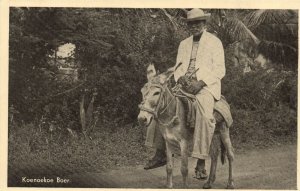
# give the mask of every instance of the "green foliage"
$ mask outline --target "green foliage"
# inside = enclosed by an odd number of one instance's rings
[[[272,63],[285,67],[285,70],[291,70],[296,71],[298,64],[298,45],[297,41],[298,37],[298,12],[295,10],[274,10],[270,9],[266,10],[265,9],[255,10],[213,10],[210,11],[213,13],[211,18],[208,23],[208,29],[220,38],[225,48],[230,45],[236,42],[240,42],[249,44],[250,41],[251,49],[256,49],[256,52],[252,52],[248,55],[255,58],[257,54],[261,54],[268,59],[272,61]]]
[[[94,45],[81,43],[76,44],[77,49],[76,58],[81,60],[82,67],[87,68],[87,77],[86,86],[90,88],[96,87],[99,91],[97,98],[95,103],[105,112],[101,118],[105,118],[109,112],[110,119],[120,123],[128,122],[135,119],[138,111],[137,107],[131,107],[137,105],[140,100],[140,88],[145,82],[145,74],[146,68],[149,62],[166,63],[174,63],[176,51],[179,41],[179,39],[173,31],[172,25],[166,22],[160,10],[152,10],[146,11],[142,10],[112,9],[95,11],[95,15],[90,15],[94,11],[83,12],[81,16],[86,18],[84,20],[91,23],[90,35],[94,41],[98,41],[103,40],[104,35],[111,46],[104,48],[99,44]],[[158,15],[154,18],[150,15]],[[102,14],[105,10],[105,15]],[[94,16],[98,19],[93,19]]]
[[[234,67],[227,58],[226,63],[227,72],[225,77],[222,81],[222,94],[226,96],[226,98],[230,104],[234,122],[231,128],[231,137],[234,147],[242,150],[255,147],[263,147],[276,145],[284,143],[295,143],[297,139],[297,73],[289,71],[290,72],[279,70],[265,70],[260,68],[244,74],[242,67]]]
[[[185,12],[180,9],[117,9],[47,8],[11,8],[10,18],[11,22],[10,27],[10,105],[14,105],[21,115],[29,121],[35,118],[39,118],[44,115],[43,107],[48,104],[62,104],[64,100],[62,96],[68,95],[67,106],[73,115],[77,115],[76,109],[81,92],[86,91],[81,88],[91,90],[95,88],[99,91],[95,101],[96,106],[105,111],[100,118],[106,118],[109,112],[110,119],[121,123],[133,121],[139,109],[131,106],[137,105],[140,99],[140,88],[145,82],[145,69],[149,62],[155,63],[158,69],[162,71],[174,64],[179,43],[187,34],[184,23],[182,22]],[[248,27],[258,33],[259,38],[265,38],[259,30],[268,28],[264,24],[273,24],[290,23],[290,19],[296,16],[294,11],[254,10],[209,10],[213,13],[209,25],[209,29],[216,33],[226,47],[233,42],[256,38]],[[48,55],[53,54],[58,46],[68,42],[76,45],[74,57],[82,74],[80,79],[85,85],[69,93],[58,96],[52,96],[78,85],[57,80],[57,66],[49,64]],[[266,41],[261,41],[259,50],[268,58],[274,59],[285,66],[298,59],[294,55],[286,56],[288,52],[285,47],[294,47],[293,43],[288,46]],[[251,104],[249,100],[237,99],[239,95],[255,92],[260,92],[257,99],[264,103],[265,99],[259,90],[248,92],[241,87],[241,93],[235,94],[233,89],[230,94],[238,96],[232,100],[241,100],[236,105],[254,105],[261,104],[257,100]],[[225,84],[242,83],[236,87],[252,82],[246,79],[253,78],[258,81],[264,81],[259,73],[241,77],[240,81],[224,83]],[[292,32],[290,36],[294,37],[298,34],[293,30],[286,30]],[[278,36],[285,43],[289,43],[284,36]],[[236,69],[226,69],[230,73]],[[272,73],[264,78],[272,78]],[[291,64],[294,69],[296,64]],[[285,60],[287,56],[291,60]],[[221,17],[224,13],[226,17]]]
[[[10,65],[10,106],[12,103],[21,114],[23,118],[28,117],[28,121],[43,116],[43,107],[48,104],[62,104],[67,94],[69,100],[67,104],[70,111],[74,111],[80,97],[79,95],[82,91],[89,92],[96,87],[99,91],[95,101],[96,106],[105,112],[101,118],[105,118],[109,115],[110,119],[122,123],[135,119],[138,109],[133,106],[138,104],[141,95],[139,90],[145,82],[145,70],[149,62],[163,63],[162,67],[171,66],[175,61],[178,44],[184,34],[184,27],[177,26],[176,32],[172,23],[162,10],[158,9],[141,10],[137,9],[86,9],[76,8],[72,9],[40,8],[17,9],[11,8]],[[48,55],[54,52],[59,45],[69,42],[75,44],[76,48],[74,57],[81,72],[81,80],[85,85],[69,93],[58,96],[52,96],[78,85],[78,84],[67,83],[57,79],[57,66],[50,65],[48,61]],[[29,43],[34,49],[27,49],[20,45],[24,44],[19,38]],[[53,73],[52,77],[40,72],[45,69]],[[23,59],[24,54],[29,59]],[[73,112],[74,117],[79,112]],[[34,53],[40,56],[30,55]],[[57,113],[55,110],[49,113]],[[29,36],[23,34],[31,34]]]
[[[231,129],[231,138],[234,147],[240,150],[245,150],[253,148],[266,147],[271,147],[276,145],[285,144],[294,144],[297,140],[297,115],[295,110],[291,110],[287,105],[281,105],[268,110],[262,110],[250,111],[239,109],[232,108],[232,113],[234,120],[233,125]]]
[[[289,106],[294,109],[298,108],[297,107],[297,99],[295,95],[297,95],[297,73],[293,72],[288,72],[279,70],[266,70],[259,68],[256,70],[243,74],[242,69],[237,67],[238,68],[230,67],[230,66],[226,68],[228,72],[222,82],[223,84],[223,93],[226,97],[236,108],[240,109],[253,110],[266,109],[271,108],[280,104],[284,104]]]
[[[279,65],[276,67],[282,67],[285,69],[283,70],[288,70],[297,71],[298,61],[298,52],[296,48],[287,44],[280,43],[272,41],[261,41],[258,46],[258,51],[267,58],[269,58],[274,64]]]

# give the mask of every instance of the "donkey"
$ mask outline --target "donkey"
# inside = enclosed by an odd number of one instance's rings
[[[139,105],[140,111],[138,119],[141,126],[148,126],[152,120],[157,120],[159,124],[159,128],[165,140],[166,144],[167,163],[166,167],[167,175],[167,187],[172,189],[173,185],[172,175],[173,163],[173,154],[181,154],[181,172],[183,179],[183,186],[187,187],[189,147],[189,145],[192,141],[192,132],[186,125],[186,118],[184,106],[180,98],[173,95],[171,88],[168,84],[168,80],[173,73],[172,69],[164,73],[155,76],[147,83],[147,89],[143,95],[143,102]],[[212,188],[212,185],[216,178],[216,171],[218,155],[220,150],[222,154],[221,156],[222,164],[225,160],[225,155],[227,155],[229,166],[229,174],[227,186],[226,188],[230,189],[234,189],[234,182],[232,176],[232,164],[234,156],[229,135],[229,128],[227,127],[223,117],[218,112],[213,112],[217,122],[210,149],[211,164],[209,177],[207,182],[202,187],[207,189]],[[177,152],[178,145],[180,148],[180,153]]]

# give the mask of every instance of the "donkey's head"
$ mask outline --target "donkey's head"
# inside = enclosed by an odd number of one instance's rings
[[[147,69],[147,75],[148,81],[144,86],[141,91],[143,96],[143,100],[139,106],[140,108],[140,112],[138,116],[138,120],[141,126],[147,126],[152,122],[153,118],[156,118],[159,110],[163,105],[163,93],[166,87],[165,85],[172,71],[170,70],[161,74],[156,74],[156,71],[153,65],[149,68],[154,71],[155,75],[154,75],[150,77],[148,75],[149,73]]]

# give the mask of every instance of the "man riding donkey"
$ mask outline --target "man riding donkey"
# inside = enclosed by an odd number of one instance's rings
[[[179,45],[174,75],[174,79],[177,83],[182,85],[182,89],[188,93],[195,95],[197,100],[193,103],[196,109],[195,124],[193,142],[193,148],[191,156],[198,159],[197,165],[195,169],[196,174],[195,178],[200,179],[207,179],[207,174],[205,168],[205,160],[209,158],[209,153],[212,137],[215,129],[216,121],[213,114],[216,101],[220,100],[221,96],[221,80],[225,74],[224,52],[222,42],[214,35],[206,31],[206,22],[210,15],[211,14],[206,14],[200,9],[193,9],[187,13],[187,24],[191,34],[191,36],[183,40]],[[166,164],[165,142],[159,130],[155,121],[153,121],[147,129],[146,146],[155,147],[156,151],[155,156],[148,162],[144,168],[146,170],[155,168]],[[231,115],[227,116],[223,116],[230,126],[232,122]],[[150,67],[150,74],[154,68]]]

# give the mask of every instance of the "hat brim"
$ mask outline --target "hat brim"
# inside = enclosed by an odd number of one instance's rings
[[[190,18],[186,18],[186,20],[187,22],[192,21],[197,21],[198,20],[199,21],[206,20],[212,15],[209,13],[205,14],[203,15],[205,16]]]

